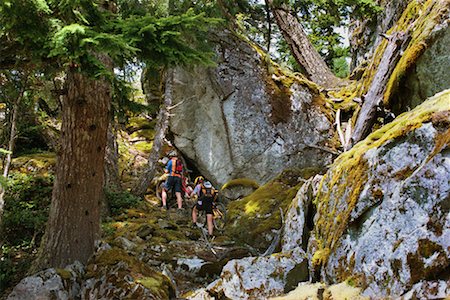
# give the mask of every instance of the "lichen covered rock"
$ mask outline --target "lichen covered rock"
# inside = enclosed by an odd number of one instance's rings
[[[302,172],[294,170],[286,170],[274,179],[259,188],[253,193],[242,199],[231,202],[227,208],[228,218],[225,230],[226,234],[238,242],[252,246],[262,253],[267,249],[277,234],[282,225],[281,214],[284,214],[295,195],[302,184]]]
[[[218,64],[216,68],[176,69],[173,102],[180,105],[170,111],[177,116],[170,119],[170,129],[175,145],[202,174],[219,186],[235,178],[250,178],[261,184],[287,168],[323,167],[331,161],[331,154],[319,148],[329,146],[332,133],[332,121],[322,95],[314,84],[291,74],[285,74],[248,42],[232,34],[220,32],[216,37]]]
[[[84,274],[84,267],[81,263],[77,262],[68,266],[64,269],[55,269],[53,268],[47,269],[36,274],[25,278],[17,285],[14,288],[7,298],[9,300],[24,300],[47,299],[59,299],[63,300],[76,299],[79,297],[82,281],[82,277]]]
[[[263,257],[247,257],[242,259],[229,261],[223,269],[219,280],[206,287],[210,294],[219,294],[231,299],[266,299],[269,297],[280,295],[284,293],[287,277],[290,271],[305,260],[305,254],[300,248],[295,251],[291,251],[286,253],[278,253]]]
[[[308,180],[304,183],[291,203],[286,214],[281,243],[282,248],[281,251],[284,252],[300,247],[306,246],[308,238],[309,231],[312,230],[312,224],[307,224],[307,217],[311,214],[313,214],[312,200],[317,192],[318,185],[323,176],[317,175]]]
[[[408,291],[412,286],[420,281],[435,277],[448,268],[450,261],[450,223],[448,202],[450,195],[450,89],[430,99],[415,109],[400,116],[393,122],[373,133],[349,151],[340,156],[324,177],[316,199],[318,212],[316,216],[314,235],[309,244],[309,251],[314,251],[313,265],[321,268],[322,278],[329,283],[340,282],[350,278],[364,290],[364,295],[382,297],[396,297]]]
[[[136,258],[131,256],[121,249],[114,248],[99,252],[92,263],[87,266],[86,280],[84,282],[81,291],[82,299],[170,299],[175,297],[175,290],[169,278],[161,273],[156,271]]]

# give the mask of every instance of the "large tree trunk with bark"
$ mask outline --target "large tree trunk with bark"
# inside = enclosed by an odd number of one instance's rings
[[[276,22],[291,50],[293,55],[297,62],[304,70],[306,76],[312,81],[322,86],[329,88],[333,87],[339,84],[339,80],[331,71],[309,40],[302,26],[294,14],[286,5],[282,4],[278,6],[274,4],[274,0],[267,0],[275,17]]]
[[[155,176],[158,160],[160,157],[160,153],[163,146],[169,123],[169,111],[172,104],[173,83],[174,77],[174,69],[168,69],[166,76],[166,80],[164,96],[164,101],[162,105],[158,116],[158,120],[155,131],[156,132],[148,162],[148,166],[147,168],[139,179],[136,185],[132,191],[133,194],[140,197],[144,196],[149,185],[151,181]]]
[[[100,208],[104,195],[103,191],[104,175],[104,162],[111,98],[110,85],[106,80],[100,79],[95,80],[72,70],[68,73],[67,82],[67,94],[63,101],[62,112],[61,145],[56,168],[56,177],[53,190],[51,209],[46,231],[35,266],[38,269],[50,266],[55,267],[63,267],[77,260],[85,264],[94,252],[95,242],[100,237]]]

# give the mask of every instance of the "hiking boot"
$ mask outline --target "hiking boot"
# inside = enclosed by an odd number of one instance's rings
[[[167,207],[168,206],[165,205],[161,206],[161,211],[167,211]]]

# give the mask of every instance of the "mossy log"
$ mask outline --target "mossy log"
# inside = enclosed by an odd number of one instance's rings
[[[410,39],[409,29],[404,32],[396,32],[388,38],[389,40],[378,68],[364,102],[355,125],[355,129],[352,136],[353,145],[368,135],[375,121],[377,108],[382,103],[384,94],[386,90],[386,86],[395,67],[401,56],[401,52],[404,50]]]

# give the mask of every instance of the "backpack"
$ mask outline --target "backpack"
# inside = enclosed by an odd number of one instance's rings
[[[183,169],[183,165],[181,161],[178,159],[174,159],[176,158],[172,159],[172,174],[182,174]]]
[[[209,197],[213,198],[215,195],[215,190],[212,188],[205,188],[203,185],[201,191],[201,196]]]

